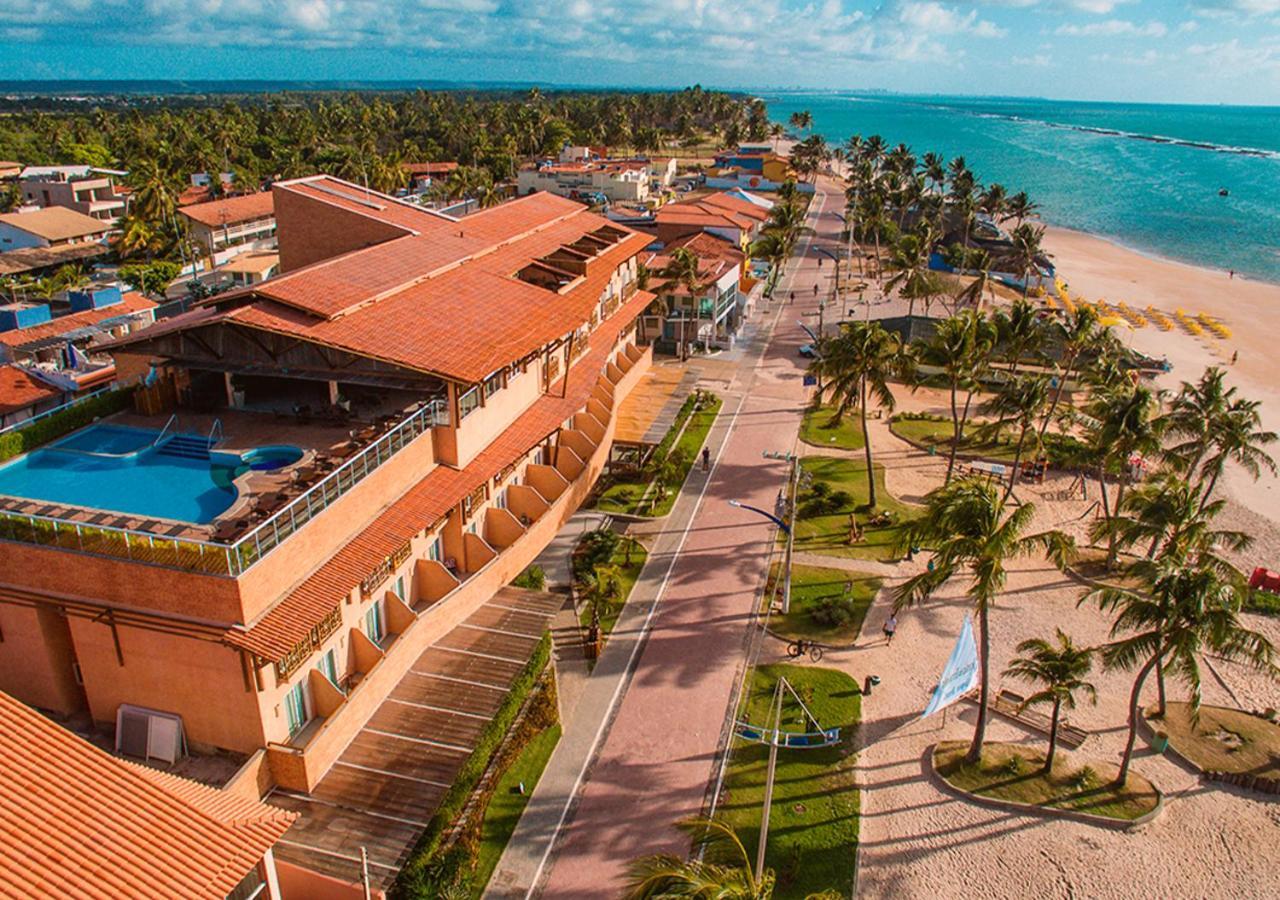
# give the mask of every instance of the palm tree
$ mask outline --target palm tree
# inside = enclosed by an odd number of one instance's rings
[[[1190,478],[1198,469],[1201,461],[1213,443],[1214,423],[1219,421],[1234,400],[1236,389],[1225,387],[1225,371],[1215,366],[1206,368],[1197,383],[1183,382],[1179,391],[1174,397],[1164,418],[1167,434],[1180,441],[1165,449],[1165,457]]]
[[[703,850],[703,859],[686,859],[670,854],[658,854],[634,860],[628,865],[628,884],[623,896],[624,900],[655,900],[679,897],[721,900],[769,900],[773,894],[775,878],[773,870],[766,870],[758,881],[748,854],[732,827],[712,819],[692,818],[677,823],[677,827],[689,835],[695,847]]]
[[[1200,470],[1198,484],[1203,487],[1201,505],[1208,503],[1228,462],[1234,462],[1243,468],[1256,482],[1264,469],[1275,475],[1278,467],[1273,458],[1264,448],[1278,441],[1276,433],[1264,429],[1261,424],[1260,401],[1237,399],[1229,405],[1224,414],[1214,419],[1210,451]]]
[[[1033,272],[1038,273],[1038,259],[1044,255],[1041,245],[1045,231],[1044,227],[1024,223],[1017,226],[1010,235],[1013,247],[1013,259],[1017,272],[1021,275],[1023,282],[1022,296],[1025,301],[1028,294],[1030,277]]]
[[[1058,339],[1062,346],[1062,369],[1051,405],[1047,411],[1039,433],[1039,439],[1043,442],[1044,435],[1059,405],[1065,386],[1082,354],[1098,346],[1105,331],[1098,322],[1098,315],[1094,307],[1081,305],[1069,316],[1066,322],[1057,324]]]
[[[1136,455],[1152,455],[1160,450],[1160,423],[1156,416],[1159,406],[1157,397],[1148,387],[1130,384],[1127,388],[1096,393],[1087,406],[1089,442],[1096,455],[1099,482],[1108,539],[1107,566],[1114,567],[1119,548],[1106,488],[1107,473],[1113,469],[1119,469],[1119,481],[1115,498],[1116,510],[1122,506],[1126,489],[1130,480],[1130,458]]]
[[[799,131],[807,131],[813,127],[813,116],[809,110],[793,112],[789,118],[789,124]]]
[[[952,579],[967,578],[970,584],[966,592],[977,614],[980,667],[980,690],[978,719],[966,761],[974,764],[980,759],[988,715],[990,687],[990,610],[1005,587],[1007,562],[1043,550],[1060,569],[1066,566],[1074,547],[1071,537],[1058,531],[1026,534],[1035,514],[1034,504],[1023,504],[1006,517],[996,487],[980,478],[961,478],[932,491],[926,498],[924,514],[907,525],[900,533],[898,548],[903,551],[911,547],[937,547],[932,568],[907,580],[894,590],[895,610],[925,601]]]
[[[1112,641],[1101,649],[1105,667],[1125,671],[1138,669],[1129,698],[1128,735],[1116,784],[1123,785],[1126,781],[1136,737],[1142,687],[1153,669],[1161,663],[1190,689],[1192,710],[1198,710],[1200,702],[1200,674],[1198,658],[1209,651],[1225,659],[1244,663],[1275,678],[1280,675],[1274,661],[1275,649],[1267,637],[1240,624],[1241,592],[1236,582],[1224,579],[1214,566],[1191,566],[1173,555],[1152,560],[1140,559],[1127,568],[1126,579],[1140,586],[1136,589],[1108,587],[1086,593],[1080,603],[1095,601],[1104,612],[1113,612]]]
[[[928,278],[931,271],[929,267],[932,239],[932,235],[926,227],[922,232],[905,234],[892,246],[886,267],[892,274],[883,287],[889,291],[899,289],[909,300],[909,315],[913,315],[915,299],[926,295],[929,291]]]
[[[622,596],[621,572],[616,565],[597,565],[591,572],[585,573],[579,578],[578,591],[587,604],[591,615],[588,639],[592,644],[598,639],[602,617]]]
[[[987,320],[975,312],[964,312],[940,321],[930,339],[916,347],[916,359],[921,364],[941,368],[948,384],[953,433],[944,483],[949,483],[952,476],[957,452],[963,438],[973,396],[978,384],[978,375],[988,359],[994,343],[994,335]],[[959,406],[959,392],[967,392],[963,407]]]
[[[1024,655],[1013,659],[1003,675],[1033,684],[1042,685],[1041,689],[1024,700],[1020,708],[1051,703],[1052,709],[1048,748],[1043,771],[1048,775],[1052,770],[1062,709],[1073,710],[1077,708],[1076,695],[1081,693],[1089,697],[1092,703],[1096,704],[1097,693],[1094,685],[1085,680],[1092,668],[1092,649],[1076,646],[1071,638],[1060,629],[1056,629],[1056,644],[1039,638],[1026,640],[1017,645],[1017,652]]]
[[[1005,207],[1006,219],[1011,218],[1015,220],[1017,226],[1021,226],[1026,218],[1036,215],[1038,205],[1031,201],[1025,192],[1019,191],[1008,198]]]
[[[873,400],[883,408],[892,411],[896,402],[887,380],[909,370],[910,364],[897,335],[887,331],[877,322],[842,322],[840,334],[823,338],[820,344],[820,355],[811,368],[823,383],[818,396],[829,395],[831,404],[835,407],[834,421],[838,423],[852,405],[858,408],[864,444],[869,508],[875,509],[877,500],[871,443],[867,423],[867,404]]]
[[[1002,384],[995,395],[986,405],[986,410],[998,417],[989,427],[996,438],[1007,424],[1014,423],[1018,428],[1018,438],[1008,484],[1003,495],[1002,502],[1008,499],[1015,487],[1028,434],[1033,431],[1035,422],[1041,414],[1048,399],[1049,384],[1046,377],[1038,375],[1022,375]],[[1037,438],[1034,448],[1037,452],[1043,448]]]
[[[1037,354],[1046,337],[1035,307],[1024,299],[1015,301],[1007,312],[999,309],[994,315],[994,323],[1000,344],[1010,362],[1009,377],[1014,377],[1024,356],[1029,353]]]
[[[772,141],[775,154],[777,150],[779,141],[785,136],[785,127],[780,123],[775,123],[770,126],[769,135]]]

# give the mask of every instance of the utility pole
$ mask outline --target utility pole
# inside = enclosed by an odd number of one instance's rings
[[[781,709],[785,678],[779,677],[771,707],[773,726],[771,732],[770,748],[760,830],[755,877],[758,884],[763,877],[773,790],[774,786],[779,735],[781,726]]]
[[[792,564],[794,541],[794,531],[797,518],[799,462],[798,457],[791,455],[791,469],[789,473],[789,501],[786,519],[788,523],[787,540],[784,558],[784,564],[785,572],[782,611],[784,615],[789,613],[792,589]]]

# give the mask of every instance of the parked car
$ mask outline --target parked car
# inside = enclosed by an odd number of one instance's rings
[[[806,358],[812,358],[816,357],[816,351],[812,343],[803,344],[799,349],[799,355]]]

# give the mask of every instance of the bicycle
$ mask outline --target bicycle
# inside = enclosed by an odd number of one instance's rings
[[[809,657],[813,662],[817,662],[821,660],[824,652],[822,646],[814,642],[802,640],[793,641],[788,644],[787,651],[788,656],[792,658],[797,658],[807,653]]]

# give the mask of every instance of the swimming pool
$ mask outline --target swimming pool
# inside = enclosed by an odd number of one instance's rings
[[[0,466],[0,494],[55,503],[200,524],[208,523],[231,507],[239,495],[234,480],[254,465],[251,450],[242,455],[223,452],[191,452],[192,447],[208,447],[205,436],[189,434],[169,435],[157,446],[160,431],[99,423]],[[300,448],[272,446],[268,458],[275,469],[302,457]]]

